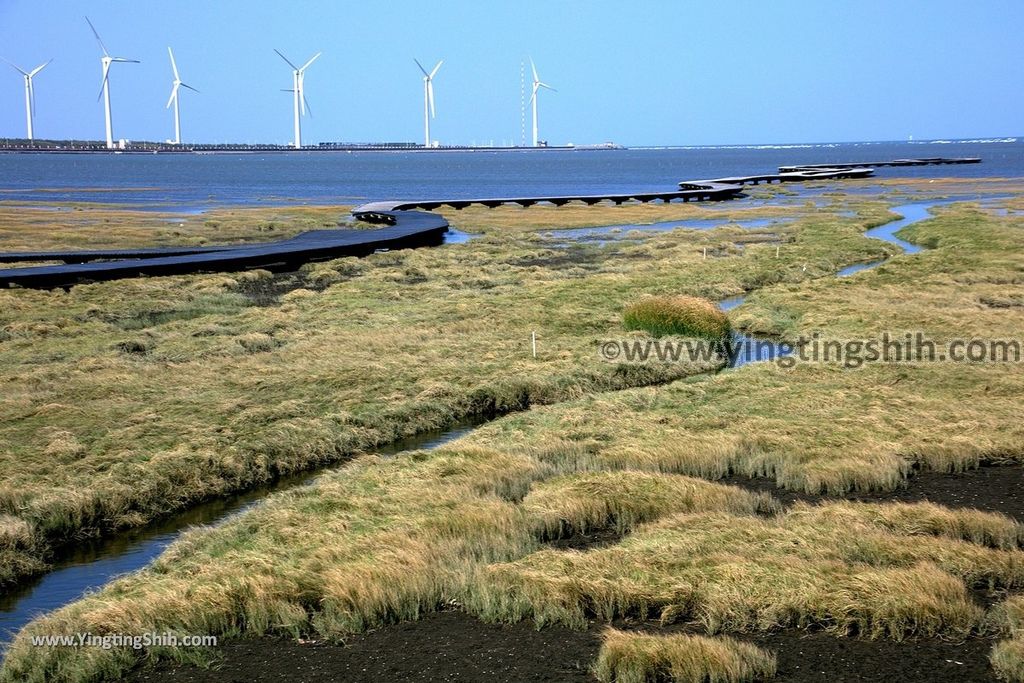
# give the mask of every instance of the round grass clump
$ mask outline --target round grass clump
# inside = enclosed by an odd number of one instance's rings
[[[678,295],[676,296],[650,296],[628,305],[624,312],[624,325],[627,330],[643,330],[656,337],[674,335],[712,339],[721,339],[727,336],[730,330],[728,317],[711,301],[696,297]]]

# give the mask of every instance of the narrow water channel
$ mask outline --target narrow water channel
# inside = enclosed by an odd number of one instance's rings
[[[913,254],[922,251],[921,247],[905,241],[895,236],[897,232],[913,224],[932,217],[930,211],[932,207],[951,203],[955,200],[944,200],[931,202],[907,204],[894,207],[890,210],[902,216],[902,218],[866,231],[864,236],[889,242],[901,248],[904,253]],[[760,338],[734,331],[731,341],[730,368],[735,368],[755,362],[771,361],[792,352],[787,346],[771,339]],[[843,268],[836,273],[836,277],[845,278],[876,267],[886,262],[884,259],[863,263],[853,264]],[[745,302],[746,295],[736,295],[720,301],[719,306],[722,311],[730,311]]]
[[[336,468],[337,464],[323,470],[306,472],[231,497],[213,500],[151,525],[78,546],[56,557],[52,570],[15,592],[0,596],[0,657],[6,650],[8,641],[32,619],[77,600],[87,593],[98,589],[116,577],[145,567],[186,530],[197,525],[214,525],[243,512],[272,493],[311,483],[325,471]],[[894,232],[930,217],[929,209],[953,200],[898,205],[891,210],[904,218],[870,230],[865,235],[898,245],[907,253],[917,253],[921,248],[895,237]],[[488,420],[481,418],[442,431],[430,432],[394,443],[375,453],[392,456],[408,451],[436,448],[464,435]],[[777,342],[736,333],[732,343],[739,352],[730,363],[730,368],[776,358],[784,351]],[[738,295],[718,302],[722,310],[730,310],[743,303],[746,295]],[[849,266],[836,275],[845,276],[879,265],[885,261]]]
[[[336,464],[320,470],[312,470],[277,480],[273,483],[232,496],[212,500],[152,524],[112,536],[82,543],[57,555],[52,570],[14,592],[0,596],[0,656],[5,652],[9,641],[23,626],[36,617],[75,601],[87,593],[99,589],[116,577],[139,569],[149,564],[186,530],[195,526],[217,524],[244,512],[273,493],[312,483],[325,471],[344,466]],[[488,420],[481,419],[462,422],[448,429],[424,433],[395,442],[373,452],[379,455],[392,456],[408,451],[434,449],[462,436]]]

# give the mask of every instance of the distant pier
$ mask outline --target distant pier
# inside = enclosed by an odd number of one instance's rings
[[[789,166],[779,166],[780,173],[834,169],[847,169],[857,167],[896,167],[938,165],[973,164],[981,163],[981,159],[976,157],[945,158],[937,157],[929,158],[901,159],[888,161],[851,163],[818,164]]]

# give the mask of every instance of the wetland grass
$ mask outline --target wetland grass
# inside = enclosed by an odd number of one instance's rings
[[[718,298],[778,281],[793,281],[829,272],[802,267],[826,257],[853,263],[885,253],[885,245],[862,237],[863,222],[818,215],[777,228],[789,243],[777,259],[772,248],[760,246],[704,261],[700,246],[729,232],[684,230],[649,235],[638,243],[556,249],[512,229],[450,248],[392,252],[309,265],[287,280],[266,272],[124,280],[57,291],[7,290],[0,293],[0,378],[6,390],[0,402],[0,510],[30,524],[38,552],[8,566],[33,570],[54,543],[140,524],[208,498],[241,490],[473,415],[501,413],[605,391],[669,381],[718,367],[713,361],[622,368],[597,361],[597,339],[622,333],[619,310],[640,293],[671,293]],[[614,223],[628,207],[590,208],[590,215]],[[885,220],[884,206],[864,204],[869,221]],[[533,359],[528,346],[532,329],[538,332],[541,352]],[[528,221],[529,211],[513,214]]]
[[[249,243],[274,240],[292,236],[298,232],[339,227],[358,227],[359,222],[349,221],[348,206],[234,207],[214,207],[202,213],[177,214],[172,206],[154,206],[153,210],[131,209],[122,205],[85,202],[40,202],[28,205],[23,202],[0,201],[0,252],[27,251],[80,250]]]
[[[730,328],[729,319],[713,302],[697,297],[677,295],[675,296],[650,296],[627,305],[623,313],[623,322],[626,330],[642,330],[656,337],[672,335],[720,340],[728,335]]]
[[[784,336],[815,328],[869,334],[910,322],[952,336],[977,323],[983,333],[1024,336],[1019,314],[991,316],[973,288],[998,284],[1016,294],[1022,250],[1010,221],[953,209],[916,228],[936,249],[841,282],[813,277],[891,249],[859,235],[867,224],[885,220],[884,206],[861,201],[856,219],[814,215],[775,229],[786,238],[778,259],[768,246],[703,261],[698,247],[716,234],[681,231],[649,237],[639,244],[580,249],[568,261],[532,238],[496,235],[454,249],[383,254],[362,261],[365,271],[318,291],[297,289],[273,306],[246,306],[233,277],[169,279],[177,297],[198,306],[237,305],[239,313],[203,315],[131,331],[151,342],[140,358],[112,348],[126,332],[102,321],[77,322],[77,313],[103,296],[105,309],[128,310],[141,281],[76,289],[60,300],[64,325],[42,317],[56,302],[39,293],[15,292],[11,339],[0,344],[12,392],[0,406],[7,445],[8,505],[39,534],[40,520],[66,530],[89,526],[71,489],[104,498],[105,509],[140,515],[161,495],[160,473],[174,472],[178,492],[286,471],[374,440],[448,419],[461,408],[556,403],[502,418],[449,445],[395,459],[365,456],[303,488],[281,493],[221,526],[189,532],[150,567],[30,624],[15,640],[0,673],[2,682],[115,680],[140,658],[134,651],[32,647],[31,637],[45,634],[174,632],[317,637],[330,640],[453,605],[488,621],[585,624],[622,615],[695,622],[708,635],[810,624],[836,635],[900,639],[932,635],[953,639],[981,633],[1010,637],[993,650],[993,666],[1007,677],[1022,669],[1014,621],[974,602],[971,586],[1015,590],[1024,584],[1020,525],[1006,517],[927,504],[799,504],[784,511],[766,497],[707,481],[735,471],[774,478],[780,486],[811,491],[897,488],[914,466],[950,471],[990,459],[1019,463],[1022,435],[1016,419],[1024,378],[1017,367],[961,364],[871,365],[855,371],[811,364],[786,371],[766,363],[701,378],[687,367],[672,384],[597,395],[601,389],[668,380],[672,375],[594,379],[595,338],[622,330],[617,313],[637,292],[717,297],[770,285],[731,315],[734,324],[767,320]],[[737,648],[704,640],[646,643],[617,641],[617,661],[639,649],[637,667],[726,667]],[[618,544],[581,551],[546,549],[542,541],[566,530],[605,525],[628,533]],[[46,382],[75,366],[100,374],[79,377],[61,399],[45,392]],[[119,484],[143,490],[130,506],[110,495],[111,475],[131,471]],[[235,337],[257,332],[284,343],[250,354]],[[527,357],[528,335],[510,345],[502,339],[539,327],[538,363]],[[395,289],[410,267],[427,274],[427,281]],[[409,342],[397,355],[385,352],[396,335]],[[58,458],[71,463],[73,480],[52,467]],[[142,457],[109,448],[130,442]],[[846,297],[864,307],[829,308]],[[137,431],[109,430],[124,421]],[[442,353],[429,342],[449,340]]]
[[[762,648],[727,637],[710,638],[705,636],[680,634],[663,636],[621,631],[609,628],[604,632],[599,657],[594,669],[596,677],[603,683],[645,683],[651,681],[669,680],[679,683],[744,683],[773,679],[776,669],[776,657]]]

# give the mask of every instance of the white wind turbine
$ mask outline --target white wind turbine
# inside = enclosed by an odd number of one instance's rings
[[[431,72],[428,73],[424,67],[415,59],[413,59],[424,75],[424,113],[425,135],[425,147],[431,147],[430,126],[430,118],[435,116],[434,97],[432,83],[434,77],[443,63],[443,59],[439,61]]]
[[[103,53],[101,60],[103,71],[103,77],[100,94],[97,99],[103,98],[105,110],[106,144],[108,150],[114,147],[113,139],[110,98],[109,81],[109,73],[112,62],[140,63],[138,60],[123,58],[115,58],[110,56],[108,51],[91,21],[86,16],[86,20],[95,36]]]
[[[532,59],[530,59],[533,77],[531,98],[533,122],[532,136],[533,146],[538,147],[538,121],[537,98],[539,88],[545,88],[555,92],[557,91],[550,86],[540,81],[535,65]]]
[[[165,108],[170,108],[171,104],[174,103],[174,111],[175,133],[174,144],[181,144],[180,114],[179,99],[179,91],[180,87],[184,87],[198,93],[199,91],[181,81],[172,50],[168,46],[168,51],[173,72],[174,78],[171,94]]]
[[[301,139],[301,125],[300,116],[305,114],[309,106],[304,94],[304,75],[305,71],[322,53],[318,52],[301,67],[296,66],[279,51],[275,49],[275,51],[293,70],[293,88],[289,91],[294,93],[294,147],[299,150],[302,146]]]
[[[33,140],[34,136],[33,121],[35,113],[35,103],[33,78],[52,61],[52,59],[28,72],[5,59],[4,60],[9,65],[23,75],[25,86],[26,110],[27,136],[27,140]]]

